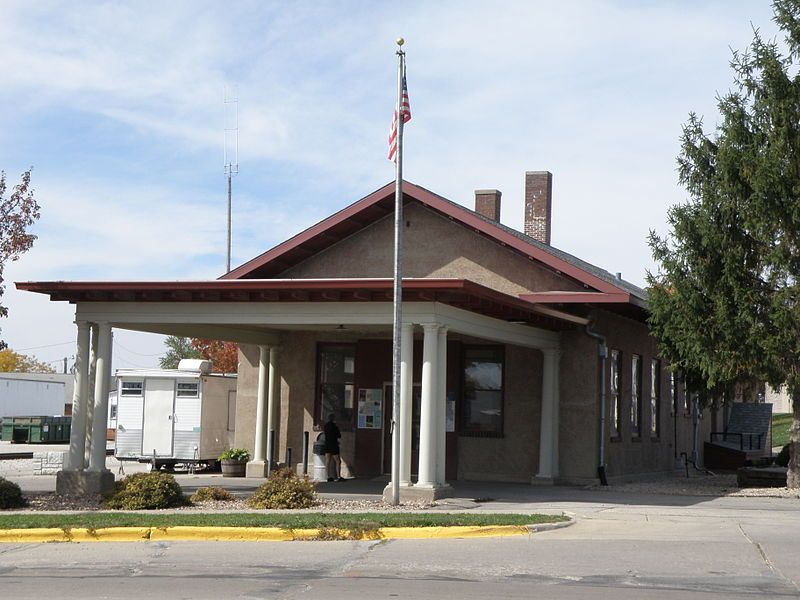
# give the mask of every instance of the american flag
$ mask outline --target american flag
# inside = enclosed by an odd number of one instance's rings
[[[388,159],[396,161],[397,142],[398,130],[398,119],[396,108],[393,113],[392,123],[390,128],[390,132],[388,140],[389,144]],[[411,112],[406,79],[403,75],[402,84],[402,93],[400,107],[403,123],[406,123],[411,120]]]

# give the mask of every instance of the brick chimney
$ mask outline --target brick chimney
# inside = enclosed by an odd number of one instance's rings
[[[525,200],[524,233],[529,236],[549,245],[551,238],[551,209],[552,187],[552,174],[548,171],[531,171],[525,173]]]
[[[501,191],[493,189],[487,189],[485,190],[475,190],[475,211],[484,216],[496,222],[500,221],[501,197]]]

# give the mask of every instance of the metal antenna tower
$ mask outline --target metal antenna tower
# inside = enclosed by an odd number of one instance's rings
[[[239,135],[238,120],[238,91],[236,86],[225,86],[223,99],[224,111],[224,142],[223,146],[224,172],[227,179],[227,250],[226,273],[231,271],[232,207],[232,177],[239,173],[238,156]]]

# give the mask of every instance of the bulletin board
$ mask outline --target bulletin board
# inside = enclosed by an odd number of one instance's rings
[[[377,389],[361,388],[358,394],[358,420],[357,425],[359,429],[382,429],[383,423],[383,393],[381,389]]]

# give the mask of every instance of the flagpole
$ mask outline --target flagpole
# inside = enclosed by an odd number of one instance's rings
[[[397,140],[397,145],[395,158],[396,162],[394,239],[393,332],[393,396],[392,423],[391,504],[397,506],[400,502],[400,455],[401,437],[406,433],[401,431],[400,414],[401,397],[400,392],[401,338],[402,306],[402,189],[403,131],[404,122],[402,108],[403,83],[405,66],[405,54],[402,49],[404,42],[403,38],[397,38],[398,49],[396,53],[398,58],[397,104],[395,113]]]

